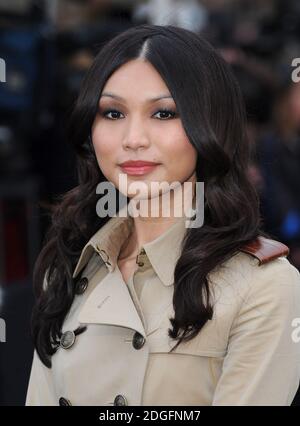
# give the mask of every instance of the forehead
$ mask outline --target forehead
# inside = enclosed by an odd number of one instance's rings
[[[147,101],[154,100],[153,98],[164,96],[165,97],[172,97],[170,92],[166,84],[156,69],[148,61],[137,59],[128,62],[117,69],[109,78],[103,88],[101,95],[108,94],[118,95],[114,97],[119,100],[129,100],[132,98]],[[103,98],[108,98],[107,96],[103,96]]]

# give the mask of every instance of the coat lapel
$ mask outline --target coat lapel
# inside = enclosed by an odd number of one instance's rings
[[[118,268],[115,268],[113,272],[108,273],[95,287],[84,303],[79,313],[79,322],[83,324],[102,324],[126,327],[137,331],[145,337],[160,328],[161,324],[169,317],[172,310],[172,298],[173,286],[163,286],[162,291],[160,295],[159,302],[156,301],[152,311],[147,314],[147,324],[146,324],[138,298],[133,301],[128,287],[124,282]]]
[[[117,267],[113,272],[107,274],[98,285],[96,285],[94,289],[88,297],[81,309],[79,315],[79,322],[86,324],[103,324],[120,326],[130,328],[137,331],[145,337],[146,337],[146,333],[145,328],[132,299],[127,286],[120,278]]]

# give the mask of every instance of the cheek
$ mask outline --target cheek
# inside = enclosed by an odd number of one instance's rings
[[[104,158],[107,162],[112,156],[114,151],[112,148],[112,146],[107,139],[100,140],[98,139],[94,139],[93,137],[93,144],[96,155],[98,159],[99,160],[103,161]]]
[[[116,153],[118,149],[116,145],[116,138],[112,138],[111,133],[107,131],[99,126],[92,127],[92,138],[95,154],[97,159],[98,165],[101,171],[106,178],[108,180],[116,184],[116,170],[113,166],[115,163]]]
[[[102,127],[96,125],[92,130],[92,139],[95,152],[98,164],[103,174],[109,179],[113,179],[114,169],[113,164],[115,164],[116,158],[116,154],[118,151],[118,147],[117,138],[112,137],[111,133]]]
[[[106,157],[111,155],[115,151],[114,140],[116,140],[112,138],[111,133],[104,128],[100,126],[95,125],[92,129],[92,135],[93,145],[97,156],[102,157],[102,156]]]
[[[189,141],[184,131],[180,132],[174,133],[173,138],[170,138],[168,145],[165,148],[168,153],[169,160],[168,164],[172,170],[179,172],[179,171],[188,173],[193,171],[196,166],[197,156],[197,152],[193,145]]]

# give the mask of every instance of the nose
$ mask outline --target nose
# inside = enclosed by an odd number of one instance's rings
[[[126,150],[130,149],[133,150],[144,149],[150,146],[150,142],[148,136],[147,136],[143,121],[137,118],[136,119],[132,119],[128,125],[124,139],[123,144],[123,148]]]

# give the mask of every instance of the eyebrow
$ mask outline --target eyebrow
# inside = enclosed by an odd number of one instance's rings
[[[168,99],[172,99],[174,98],[170,95],[166,94],[162,94],[156,97],[152,98],[150,98],[146,99],[146,103],[149,103],[157,101],[163,99],[170,98]],[[102,97],[110,97],[121,101],[125,101],[125,99],[117,95],[110,92],[103,92],[101,96]]]

